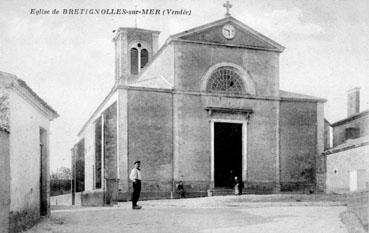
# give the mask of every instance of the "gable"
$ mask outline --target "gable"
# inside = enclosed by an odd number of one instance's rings
[[[199,42],[211,43],[234,46],[251,48],[260,49],[273,50],[281,52],[284,50],[284,47],[275,42],[250,28],[232,17],[227,17],[227,18],[205,25],[201,26],[185,32],[174,35],[172,38],[176,39]],[[235,35],[232,39],[228,39],[223,36],[222,32],[223,26],[228,24],[232,25],[235,29]]]
[[[6,88],[10,88],[17,91],[16,92],[16,93],[23,97],[27,99],[37,107],[37,109],[46,114],[47,114],[49,120],[52,120],[58,117],[59,117],[58,113],[41,98],[26,84],[26,82],[20,79],[16,76],[12,74],[0,71],[0,85],[2,85]]]

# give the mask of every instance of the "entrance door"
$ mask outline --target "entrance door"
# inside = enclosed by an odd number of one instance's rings
[[[240,179],[242,179],[242,124],[234,123],[227,123],[215,122],[214,125],[214,183],[215,187],[232,187],[234,178],[236,176]]]

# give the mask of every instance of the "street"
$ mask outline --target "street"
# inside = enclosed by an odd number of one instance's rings
[[[41,232],[69,233],[76,232],[80,233],[103,232],[158,232],[162,233],[171,232],[182,232],[223,233],[230,232],[235,233],[240,232],[257,233],[261,232],[266,233],[270,232],[307,233],[343,233],[348,232],[345,226],[341,221],[339,215],[347,209],[338,202],[294,202],[290,201],[274,202],[245,202],[245,196],[238,197],[234,196],[224,196],[220,197],[194,198],[189,199],[144,201],[139,203],[144,207],[140,210],[134,210],[130,208],[131,203],[120,203],[113,207],[85,207],[54,210],[50,219],[45,219],[26,233]]]

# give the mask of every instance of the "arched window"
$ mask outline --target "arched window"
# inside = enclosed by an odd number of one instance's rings
[[[245,88],[242,80],[239,74],[236,69],[230,66],[224,66],[216,69],[211,75],[207,83],[206,90],[209,92],[218,92],[231,93],[238,94],[245,93]]]
[[[131,59],[131,74],[136,74],[134,75],[138,74],[138,49],[134,48],[133,47],[130,51]]]
[[[147,49],[140,43],[137,43],[133,44],[130,50],[131,66],[131,75],[136,75],[140,73],[142,68],[144,68],[147,64],[149,60],[149,53]]]
[[[142,49],[141,52],[141,68],[145,68],[143,67],[147,64],[148,60],[148,51],[146,49]]]

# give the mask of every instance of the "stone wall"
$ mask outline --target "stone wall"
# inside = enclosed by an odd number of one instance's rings
[[[316,191],[321,193],[326,192],[326,180],[327,176],[326,171],[326,156],[322,154],[320,154],[316,159]]]
[[[129,170],[128,175],[133,167],[133,163],[137,160],[141,161],[142,174],[143,178],[142,188],[142,192],[171,192],[172,190],[173,156],[172,111],[172,94],[165,92],[149,91],[129,90],[128,95],[128,155],[128,168],[119,168]]]
[[[118,104],[114,103],[104,111],[103,115],[104,123],[104,172],[105,170],[104,179],[117,179],[117,122],[117,105]]]
[[[81,193],[81,205],[84,206],[105,206],[103,205],[107,202],[104,202],[105,198],[104,197],[104,191],[101,189],[97,190],[88,190]]]
[[[40,219],[40,214],[39,210],[33,207],[25,207],[20,211],[10,211],[9,216],[9,233],[14,233],[24,231],[24,230],[29,228],[36,224]]]
[[[315,183],[315,158],[317,155],[317,104],[312,102],[282,101],[280,105],[280,147],[281,181],[281,191],[305,190],[313,188]]]
[[[252,109],[253,113],[247,127],[247,177],[245,181],[250,191],[273,192],[276,186],[278,147],[277,137],[278,113],[279,106],[275,100],[268,98],[279,95],[279,79],[278,66],[279,54],[274,52],[225,47],[221,46],[178,42],[174,42],[174,65],[175,76],[174,81],[175,89],[179,92],[196,92],[192,94],[182,93],[175,94],[174,105],[174,127],[175,139],[174,144],[175,178],[176,182],[181,178],[193,186],[192,190],[202,191],[211,186],[211,153],[210,120],[214,119],[233,120],[245,120],[245,114],[226,114],[209,117],[206,107],[219,107]],[[262,100],[254,99],[235,98],[223,96],[201,96],[198,91],[202,91],[208,70],[212,67],[220,64],[232,64],[243,69],[254,87],[256,96],[267,98]]]
[[[195,44],[175,42],[174,52],[175,56],[175,87],[177,90],[200,91],[202,79],[208,69],[214,65],[225,62],[234,64],[239,66],[246,71],[250,78],[254,83],[256,90],[256,95],[261,96],[279,96],[279,53],[264,51],[247,49],[233,48],[213,45]]]
[[[10,200],[10,163],[9,158],[10,160],[9,147],[9,135],[8,131],[0,127],[0,185],[0,233],[7,233],[9,229],[9,222]]]
[[[246,178],[244,181],[249,192],[273,192],[276,187],[276,173],[278,144],[277,139],[277,116],[278,102],[274,101],[249,99],[221,96],[223,97],[179,94],[175,96],[174,105],[175,131],[175,178],[176,182],[181,178],[189,185],[188,190],[199,191],[204,191],[211,186],[211,134],[211,120],[247,121],[247,117],[245,113],[225,112],[215,112],[210,115],[205,107],[251,109],[254,110],[247,124],[247,135],[243,138],[247,139]]]
[[[188,185],[187,190],[190,191],[205,191],[210,188],[210,125],[207,117],[207,113],[201,103],[201,99],[199,96],[183,95],[175,95],[174,100],[174,164],[174,178],[176,183],[181,179]]]
[[[117,200],[118,190],[118,165],[117,142],[117,106],[116,102],[110,106],[105,110],[103,114],[104,124],[104,158],[104,176],[106,184],[106,188],[105,203],[110,204],[113,200]]]
[[[356,192],[352,193],[348,195],[348,211],[353,212],[360,220],[363,226],[367,229],[368,229],[369,217],[369,191],[367,190],[368,191]]]

